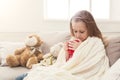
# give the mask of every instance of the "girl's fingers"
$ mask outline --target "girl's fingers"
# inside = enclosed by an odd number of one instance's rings
[[[64,48],[67,52],[68,48],[68,42],[65,42],[64,44]]]
[[[67,48],[70,50],[76,50],[72,47]]]

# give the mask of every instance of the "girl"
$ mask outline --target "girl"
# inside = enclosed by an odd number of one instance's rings
[[[79,41],[72,41],[68,43],[65,43],[65,45],[61,50],[59,53],[57,60],[55,64],[49,67],[38,66],[34,68],[30,71],[26,77],[24,75],[22,78],[25,77],[23,80],[100,80],[102,76],[103,76],[105,71],[109,68],[109,62],[105,52],[102,36],[100,31],[97,26],[93,17],[88,11],[87,11],[84,10],[77,13],[71,18],[70,23],[70,29],[72,37],[72,39],[76,39]],[[74,50],[74,52],[71,58],[68,57],[68,51],[69,49]],[[20,80],[19,77],[16,79],[19,80]],[[66,61],[67,60],[69,61]]]
[[[92,15],[88,12],[86,11],[82,11],[77,13],[71,18],[70,23],[70,29],[72,37],[75,37],[78,41],[79,42],[73,41],[68,42],[70,43],[66,43],[65,50],[68,55],[67,54],[67,59],[68,59],[72,56],[69,56],[70,52],[71,54],[73,50],[74,51],[80,44],[82,40],[83,41],[86,40],[88,36],[93,37],[97,37],[103,40],[102,37],[102,35],[95,22]],[[71,51],[66,51],[69,50]]]

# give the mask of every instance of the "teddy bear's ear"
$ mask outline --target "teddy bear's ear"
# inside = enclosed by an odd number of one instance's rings
[[[43,43],[42,39],[40,43],[42,44]]]
[[[38,40],[40,41],[36,44],[38,45],[42,45],[43,43],[43,41],[42,40]]]

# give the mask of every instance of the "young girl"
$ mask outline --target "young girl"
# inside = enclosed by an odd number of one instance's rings
[[[71,53],[80,45],[81,41],[82,41],[86,40],[88,36],[93,37],[97,37],[103,40],[102,37],[102,35],[95,22],[92,15],[88,12],[86,11],[82,11],[77,13],[71,18],[70,25],[70,29],[72,37],[76,38],[78,40],[77,43],[74,39],[74,41],[70,41],[68,44],[67,42],[65,48],[67,55],[68,53],[67,58],[68,59],[72,57],[68,55],[70,54],[71,56],[70,52]],[[71,51],[66,51],[69,50]]]
[[[61,50],[59,53],[56,63],[49,67],[38,66],[32,69],[27,75],[23,76],[22,77],[22,78],[25,77],[24,80],[100,80],[102,76],[103,76],[105,72],[109,67],[109,62],[105,52],[102,36],[100,31],[97,26],[93,17],[88,11],[86,11],[84,10],[77,13],[71,18],[70,23],[70,29],[72,37],[72,39],[76,39],[68,43],[65,43],[65,45]],[[72,55],[72,57],[69,57],[69,51],[67,50],[74,50],[74,52]],[[23,80],[18,78],[21,78],[19,77],[15,80]],[[74,41],[77,40],[79,41]]]

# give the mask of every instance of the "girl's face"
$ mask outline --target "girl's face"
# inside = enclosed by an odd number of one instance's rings
[[[83,41],[86,39],[87,39],[88,35],[88,33],[87,28],[85,23],[81,21],[75,22],[76,21],[72,21],[72,26],[74,37]]]

